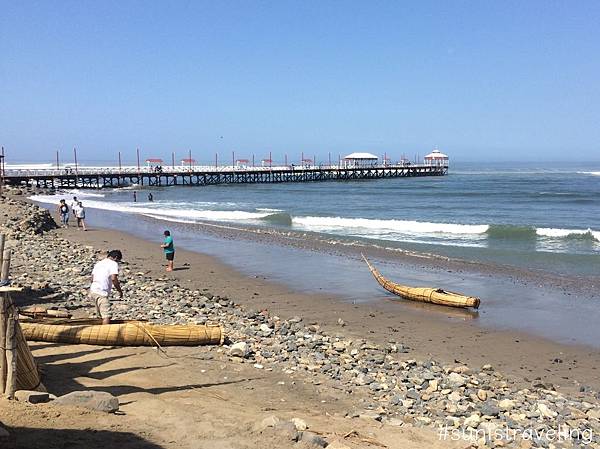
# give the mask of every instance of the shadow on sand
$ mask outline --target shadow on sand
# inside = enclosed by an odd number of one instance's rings
[[[83,384],[83,379],[90,379],[98,381],[108,380],[115,376],[140,370],[144,371],[163,368],[175,365],[175,363],[165,360],[165,363],[150,366],[144,363],[138,364],[133,360],[129,366],[113,369],[102,369],[103,365],[114,361],[137,357],[137,353],[124,354],[115,352],[109,347],[87,347],[81,351],[57,353],[41,356],[37,350],[55,346],[53,345],[40,345],[32,347],[37,363],[41,366],[43,373],[43,383],[49,391],[58,396],[74,391],[91,389],[97,391],[104,391],[116,396],[134,393],[145,393],[157,395],[164,393],[181,391],[246,382],[250,382],[255,379],[246,378],[215,383],[199,383],[179,385],[158,385],[154,387],[146,388],[130,384],[122,385],[117,382],[106,385],[96,385],[92,387]],[[79,360],[80,357],[88,357],[88,360]]]
[[[30,449],[99,448],[148,449],[163,449],[163,447],[149,441],[133,433],[126,432],[99,430],[61,429],[53,429],[22,427],[8,427],[11,436],[8,445],[2,445],[2,449]]]

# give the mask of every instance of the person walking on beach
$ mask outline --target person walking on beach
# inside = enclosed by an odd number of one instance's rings
[[[76,196],[73,196],[73,198],[69,205],[74,216],[76,217],[76,209],[78,205],[79,202]]]
[[[161,247],[163,248],[164,252],[167,262],[167,266],[166,271],[169,272],[173,271],[173,267],[175,251],[174,246],[173,239],[169,231],[165,229],[164,234],[164,241]]]
[[[92,283],[90,287],[89,297],[94,303],[98,314],[102,319],[102,324],[110,324],[110,320],[112,316],[111,311],[111,306],[110,295],[113,286],[119,293],[120,298],[123,298],[123,294],[118,277],[119,268],[118,264],[122,259],[122,254],[120,250],[110,250],[106,258],[96,263],[92,272]]]
[[[73,205],[73,201],[70,206],[71,207],[71,211],[75,219],[76,217],[77,221],[77,227],[80,228],[81,226],[80,220],[78,219],[77,219],[79,204],[80,203],[76,202]]]
[[[60,217],[61,221],[63,227],[68,227],[69,215],[69,208],[64,199],[61,199],[57,209]]]
[[[133,202],[137,202],[137,192],[135,191],[133,191]]]
[[[150,191],[150,193],[148,193],[148,200],[149,202],[153,202],[153,195]]]
[[[85,222],[85,209],[83,206],[82,202],[78,202],[77,204],[77,208],[75,214],[77,220],[77,224],[78,228],[82,227],[83,231],[87,231],[86,225]]]

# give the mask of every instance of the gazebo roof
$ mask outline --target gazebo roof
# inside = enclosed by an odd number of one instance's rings
[[[145,162],[154,163],[162,163],[163,161],[162,159],[156,158],[149,158],[145,160]]]
[[[379,157],[370,153],[362,152],[356,152],[348,155],[343,158],[346,159],[354,159],[373,160],[377,160],[378,158]]]
[[[433,151],[425,156],[425,159],[444,159],[449,157],[447,155],[442,153],[438,150],[433,150]]]

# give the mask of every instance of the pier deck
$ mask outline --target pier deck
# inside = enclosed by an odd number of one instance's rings
[[[447,175],[448,166],[418,165],[377,165],[379,166],[357,167],[323,166],[307,167],[290,166],[237,168],[229,167],[175,167],[157,171],[149,166],[139,169],[126,168],[120,169],[80,169],[76,172],[71,170],[7,170],[3,179],[7,185],[20,185],[44,188],[83,188],[98,189],[106,187],[115,188],[135,184],[145,186],[202,186],[222,184],[276,183],[293,182],[341,181],[406,177],[439,176]]]

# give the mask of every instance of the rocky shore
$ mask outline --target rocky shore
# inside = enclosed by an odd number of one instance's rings
[[[391,340],[385,345],[346,336],[344,320],[339,320],[337,332],[326,332],[318,323],[305,321],[301,316],[285,318],[272,315],[266,310],[251,310],[238,304],[234,298],[215,295],[206,289],[191,289],[166,275],[161,277],[149,275],[147,271],[126,261],[122,266],[121,278],[125,295],[123,300],[113,302],[114,317],[121,319],[144,319],[159,323],[222,323],[227,337],[226,347],[211,347],[211,352],[221,352],[237,362],[250,365],[257,370],[277,370],[304,382],[336,390],[356,399],[354,409],[348,411],[347,418],[364,417],[392,426],[428,427],[448,439],[463,439],[474,447],[581,447],[600,448],[600,394],[582,386],[580,393],[568,396],[541,382],[533,383],[507,377],[487,363],[477,366],[467,366],[461,363],[445,364],[432,359],[418,360],[409,358],[404,342]],[[25,287],[25,292],[16,299],[23,305],[42,305],[68,311],[75,316],[90,316],[94,312],[86,298],[92,266],[108,249],[76,244],[54,233],[56,225],[47,210],[17,199],[2,199],[0,205],[0,231],[6,234],[13,253],[13,284]],[[327,446],[326,439],[315,439],[310,444]]]

